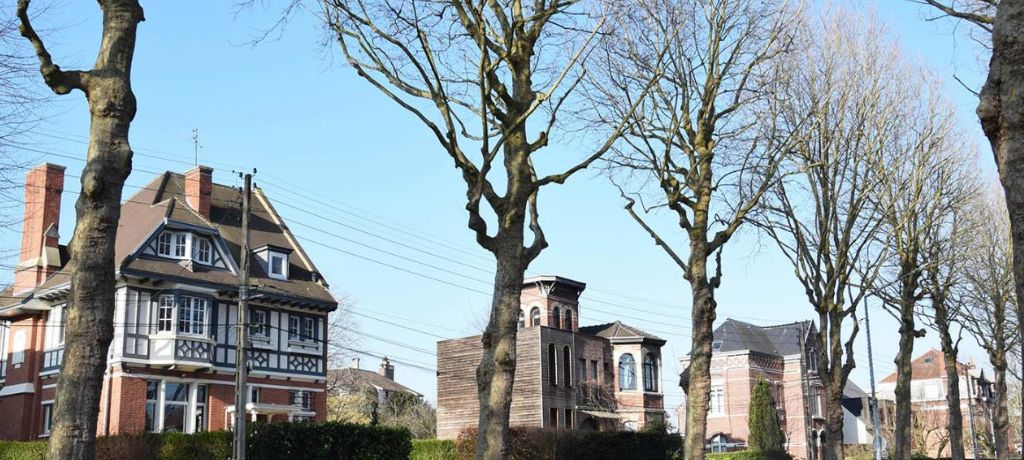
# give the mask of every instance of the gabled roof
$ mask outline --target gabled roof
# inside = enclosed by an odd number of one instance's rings
[[[340,369],[329,370],[327,378],[330,386],[350,388],[364,385],[368,385],[378,389],[393,392],[403,392],[412,394],[422,397],[423,395],[376,372],[368,370],[353,368],[344,368]]]
[[[578,332],[604,338],[611,340],[616,339],[623,340],[628,339],[647,340],[663,344],[667,341],[659,337],[634,327],[625,324],[619,321],[597,325],[580,327]]]
[[[922,380],[941,379],[945,377],[945,362],[943,354],[940,350],[933,348],[920,355],[911,362],[911,366],[912,380]],[[961,375],[968,375],[969,367],[966,363],[957,362],[958,373]],[[897,373],[893,372],[881,380],[880,383],[893,383],[897,381]]]
[[[843,399],[860,399],[868,397],[867,393],[852,381],[853,380],[848,379],[844,388],[843,393]]]
[[[209,285],[216,288],[230,289],[240,283],[240,275],[234,271],[209,269],[201,266],[187,267],[177,260],[137,257],[138,251],[162,226],[188,228],[217,235],[222,239],[229,254],[236,262],[240,260],[241,236],[241,192],[233,187],[214,183],[212,187],[210,214],[208,219],[200,215],[186,203],[184,188],[184,175],[165,171],[122,204],[115,245],[115,264],[122,274]],[[322,280],[318,271],[286,226],[261,189],[255,188],[251,199],[250,234],[250,247],[255,248],[266,245],[276,246],[294,251],[289,259],[289,280],[272,279],[255,260],[250,265],[250,280],[265,296],[285,301],[306,302],[324,309],[333,310],[338,305],[323,282],[313,281],[313,273]],[[64,286],[69,282],[70,268],[66,265],[26,296]],[[14,304],[17,300],[0,299],[0,306]]]
[[[771,326],[760,326],[732,319],[727,319],[713,332],[714,352],[749,351],[770,355],[783,356],[799,355],[801,351],[801,340],[805,339],[812,331],[814,327],[812,321],[807,321]]]

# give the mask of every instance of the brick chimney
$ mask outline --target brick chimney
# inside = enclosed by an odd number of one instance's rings
[[[209,219],[210,213],[212,186],[212,175],[213,169],[206,166],[198,166],[185,173],[185,191],[186,201],[189,206],[203,217]]]
[[[394,380],[394,366],[392,365],[387,357],[384,357],[379,367],[378,373],[383,376],[390,380]]]
[[[18,265],[15,272],[13,289],[15,294],[28,291],[43,283],[50,275],[60,269],[59,238],[58,229],[65,167],[47,163],[34,168],[27,173],[25,191],[25,215],[23,223],[21,251]]]

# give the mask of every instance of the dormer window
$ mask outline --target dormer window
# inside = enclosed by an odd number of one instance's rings
[[[214,250],[212,240],[206,237],[197,235],[187,232],[167,230],[161,233],[158,238],[156,248],[158,256],[167,258],[184,260],[189,259],[205,265],[212,265],[214,258]]]
[[[287,271],[288,266],[287,261],[287,255],[285,254],[274,252],[269,252],[269,268],[268,272],[271,277],[281,279],[287,279],[288,276]]]
[[[210,264],[212,259],[212,246],[210,240],[200,237],[195,237],[196,245],[194,256],[195,261],[204,264]]]

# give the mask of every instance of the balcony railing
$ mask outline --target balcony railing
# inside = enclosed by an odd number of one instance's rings
[[[183,360],[207,363],[211,362],[211,356],[212,344],[208,341],[184,339],[176,339],[175,344],[175,360]]]
[[[43,363],[41,372],[45,372],[59,370],[63,359],[63,348],[54,348],[56,349],[45,350],[43,356]]]

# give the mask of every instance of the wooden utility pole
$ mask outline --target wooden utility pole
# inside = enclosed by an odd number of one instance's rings
[[[816,460],[816,443],[813,438],[813,422],[810,411],[809,404],[809,397],[810,383],[807,374],[807,366],[806,333],[810,330],[806,331],[802,322],[799,326],[800,333],[799,342],[800,352],[801,392],[802,390],[803,411],[805,419],[805,429],[807,456],[809,460]]]
[[[247,316],[249,292],[249,261],[250,257],[249,226],[250,203],[252,174],[245,174],[242,204],[242,242],[240,251],[241,267],[241,282],[239,288],[239,298],[237,314],[236,359],[236,386],[233,441],[233,459],[238,460],[246,460],[246,415],[248,364],[247,360],[248,336]]]
[[[869,409],[872,413],[872,419],[874,435],[873,440],[874,460],[882,460],[882,452],[884,449],[882,444],[883,440],[880,430],[879,410],[876,392],[876,386],[873,359],[873,352],[871,338],[869,308],[866,301],[864,302],[865,316],[865,321],[867,341],[868,362],[871,390]]]

